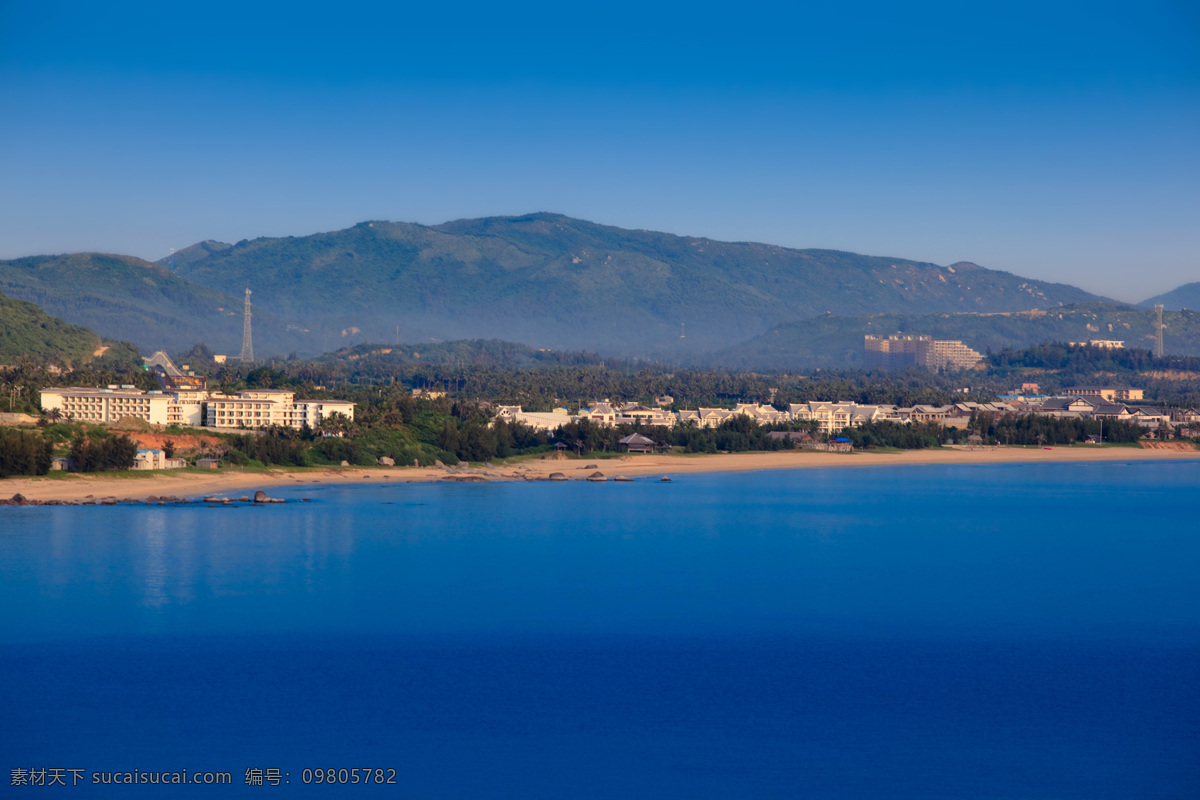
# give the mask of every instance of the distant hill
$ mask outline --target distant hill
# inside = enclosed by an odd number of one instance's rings
[[[706,361],[724,366],[763,370],[862,367],[864,335],[931,335],[936,338],[959,340],[982,353],[1007,347],[1020,348],[1048,341],[1085,341],[1089,339],[1115,339],[1125,341],[1128,347],[1151,348],[1154,340],[1154,312],[1117,304],[1083,304],[1030,313],[986,314],[865,315],[846,317],[827,315],[777,326],[764,334],[712,356]],[[1200,312],[1178,311],[1165,313],[1164,349],[1168,355],[1200,355]]]
[[[392,345],[364,344],[346,348],[321,356],[317,361],[356,363],[364,369],[377,364],[395,367],[434,366],[450,366],[458,368],[520,368],[570,366],[591,366],[605,364],[606,360],[596,354],[540,350],[522,344],[500,340],[475,339],[433,343]]]
[[[106,338],[130,341],[149,353],[159,349],[174,351],[186,349],[198,341],[205,341],[218,352],[238,354],[242,343],[243,298],[226,294],[182,279],[161,266],[132,257],[94,253],[59,255],[0,261],[0,290],[12,297],[31,302],[73,324],[87,326]],[[293,350],[312,352],[317,350],[310,337],[300,331],[289,331],[287,325],[256,309],[253,326],[256,353],[287,353]]]
[[[1157,304],[1163,304],[1166,310],[1193,309],[1200,309],[1200,281],[1180,286],[1171,291],[1148,299],[1138,305],[1143,308],[1152,308]]]
[[[249,284],[258,307],[312,332],[325,350],[339,347],[357,328],[362,340],[388,342],[439,339],[502,338],[543,348],[598,351],[608,355],[672,358],[725,348],[783,322],[824,314],[1008,311],[1097,301],[1095,296],[1074,287],[1036,281],[966,263],[948,266],[827,250],[795,250],[766,244],[718,242],[708,239],[604,226],[559,215],[544,214],[464,220],[434,226],[368,221],[348,229],[302,237],[253,239],[176,266],[178,276],[234,296]]]
[[[173,255],[162,258],[155,262],[161,266],[170,268],[172,262],[177,270],[179,266],[207,257],[214,253],[229,249],[232,245],[214,240],[206,240],[175,251]]]
[[[0,294],[0,364],[12,363],[21,358],[30,358],[67,367],[76,367],[98,361],[142,364],[136,347],[127,342],[104,339],[87,327],[70,324],[46,313],[34,304]]]
[[[58,318],[45,313],[37,305],[0,294],[0,363],[10,363],[19,357],[34,357],[65,365],[75,365],[90,359],[102,346],[101,337],[87,327],[69,324]]]

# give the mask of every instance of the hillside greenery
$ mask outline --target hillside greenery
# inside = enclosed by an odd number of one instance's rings
[[[1073,287],[1033,281],[966,263],[946,266],[827,250],[798,250],[763,244],[728,242],[606,226],[558,215],[544,214],[459,221],[433,226],[377,221],[310,236],[247,240],[176,267],[179,276],[232,295],[250,285],[261,308],[292,324],[311,330],[320,350],[332,350],[349,343],[497,337],[552,349],[590,349],[613,355],[673,359],[726,346],[767,330],[771,325],[828,312],[846,315],[860,310],[926,312],[1014,310],[1096,300],[1094,296]]]
[[[69,324],[45,312],[35,304],[15,299],[0,293],[0,363],[9,363],[23,357],[39,358],[60,365],[78,364],[93,358],[93,353],[101,347],[101,337],[84,326]]]
[[[229,295],[189,281],[158,265],[134,257],[92,253],[44,256],[0,261],[0,292],[36,305],[71,324],[87,326],[105,338],[132,342],[148,352],[181,349],[198,340],[208,341],[221,352],[237,354],[241,348],[244,298],[241,289]],[[255,310],[253,328],[255,343],[265,353],[286,353],[307,347],[310,352],[317,352],[303,331],[291,330],[264,310]]]

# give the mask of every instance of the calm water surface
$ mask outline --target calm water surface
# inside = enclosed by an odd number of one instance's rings
[[[288,490],[313,502],[259,507],[0,508],[0,759],[2,768],[80,768],[87,771],[206,770],[232,772],[230,787],[87,786],[35,790],[83,797],[400,794],[411,797],[628,797],[1195,798],[1200,788],[1200,462],[1125,464],[834,469],[684,477],[672,482],[311,487]],[[303,769],[394,767],[394,787],[304,786]],[[279,768],[291,783],[277,788],[244,786],[247,768]]]

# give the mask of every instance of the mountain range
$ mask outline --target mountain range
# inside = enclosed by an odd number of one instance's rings
[[[1166,293],[1147,299],[1138,305],[1143,308],[1152,308],[1157,304],[1163,304],[1165,310],[1200,309],[1200,282],[1193,282],[1179,287]]]
[[[237,353],[241,347],[243,290],[252,289],[255,354],[315,354],[362,342],[421,342],[498,337],[539,348],[685,361],[733,351],[738,344],[803,321],[885,314],[903,317],[1010,312],[1112,302],[1072,286],[1038,281],[964,262],[946,265],[828,250],[802,250],[757,243],[737,243],[601,225],[556,214],[459,220],[438,225],[368,221],[343,230],[298,237],[262,238],[229,244],[207,239],[155,264],[131,257],[91,253],[0,261],[0,291],[35,303],[70,322],[87,325],[103,335],[132,340],[144,349],[183,349],[201,340],[218,352]]]

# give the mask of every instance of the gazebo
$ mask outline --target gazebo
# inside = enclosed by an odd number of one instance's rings
[[[633,453],[653,453],[659,446],[654,441],[639,433],[635,432],[619,440],[619,444],[625,446],[628,452]]]

